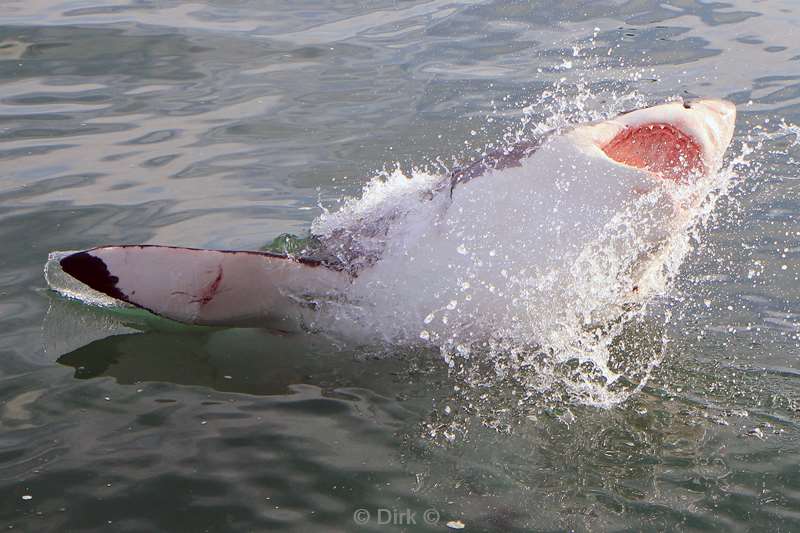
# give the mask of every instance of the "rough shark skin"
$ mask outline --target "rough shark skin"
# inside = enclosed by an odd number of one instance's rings
[[[570,131],[488,154],[481,160],[452,172],[420,198],[442,213],[433,226],[410,234],[426,240],[424,246],[412,241],[405,255],[416,261],[402,267],[407,272],[419,267],[420,276],[447,278],[448,267],[460,260],[458,253],[437,254],[436,250],[456,250],[453,233],[445,234],[441,228],[476,223],[486,225],[488,234],[509,228],[510,237],[529,247],[526,257],[543,267],[559,258],[558,248],[563,240],[580,242],[592,228],[592,217],[601,212],[613,213],[613,207],[668,182],[678,186],[717,172],[732,137],[736,113],[734,105],[723,100],[700,100],[688,103],[674,102],[626,113],[610,120],[578,126]],[[65,256],[60,262],[63,271],[94,290],[172,320],[192,324],[220,326],[258,326],[295,332],[315,322],[319,308],[328,302],[364,298],[372,284],[385,285],[392,280],[380,279],[382,261],[403,261],[390,251],[401,233],[396,228],[414,214],[400,212],[317,235],[321,248],[312,258],[253,251],[223,251],[149,245],[103,246]],[[488,195],[507,195],[519,191],[518,197],[499,203],[494,216],[470,218],[470,206]],[[411,298],[408,315],[424,319],[430,300]],[[414,289],[407,279],[393,290],[399,295]],[[419,285],[422,292],[436,291],[434,282]],[[552,227],[568,221],[568,230],[555,232]],[[365,240],[377,245],[366,251],[358,246]],[[515,224],[520,209],[525,209],[524,223]],[[561,208],[557,218],[550,212]]]

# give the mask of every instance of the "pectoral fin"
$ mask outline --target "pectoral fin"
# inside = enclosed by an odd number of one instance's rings
[[[319,262],[302,260],[267,252],[223,251],[160,246],[139,245],[101,247],[68,255],[59,261],[64,272],[97,291],[167,318],[188,324],[227,326],[260,326],[295,330],[297,324],[310,314],[318,301],[335,297],[350,284],[350,275],[329,268]]]

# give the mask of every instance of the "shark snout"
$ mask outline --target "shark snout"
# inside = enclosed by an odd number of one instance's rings
[[[705,151],[704,158],[707,162],[709,167],[713,169],[719,168],[725,152],[733,137],[736,117],[736,108],[734,104],[726,100],[716,99],[701,99],[689,102],[684,102],[684,106],[691,113],[698,117],[705,130],[705,136],[708,141]]]
[[[722,119],[733,123],[735,119],[736,109],[735,105],[733,103],[726,100],[718,99],[700,99],[698,100],[684,102],[684,107],[689,108],[702,107],[710,111],[718,114]]]

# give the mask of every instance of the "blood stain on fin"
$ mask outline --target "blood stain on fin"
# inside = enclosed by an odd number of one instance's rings
[[[66,273],[95,290],[116,299],[128,302],[128,296],[118,289],[117,285],[119,278],[110,273],[107,266],[103,260],[86,252],[78,252],[65,257],[60,260],[60,264],[62,268]]]
[[[695,140],[670,124],[658,123],[651,123],[625,129],[618,134],[602,149],[611,159],[627,165],[648,170],[671,180],[680,181],[689,174],[702,175],[706,170],[701,157],[702,149]]]
[[[193,301],[193,303],[200,303],[201,306],[208,304],[212,300],[216,294],[219,288],[223,278],[223,270],[221,264],[218,268],[218,273],[214,280],[204,289],[202,293],[198,298],[199,299]]]

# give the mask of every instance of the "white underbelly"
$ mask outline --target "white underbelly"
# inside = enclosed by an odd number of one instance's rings
[[[355,278],[347,299],[357,303],[353,321],[367,331],[383,330],[385,336],[449,338],[472,332],[476,338],[510,324],[543,333],[554,321],[562,322],[567,311],[589,322],[595,316],[611,314],[628,299],[644,264],[668,237],[677,208],[662,184],[643,171],[620,166],[579,152],[566,138],[555,138],[518,167],[489,173],[457,187],[452,198],[429,202],[392,229],[381,261]]]

